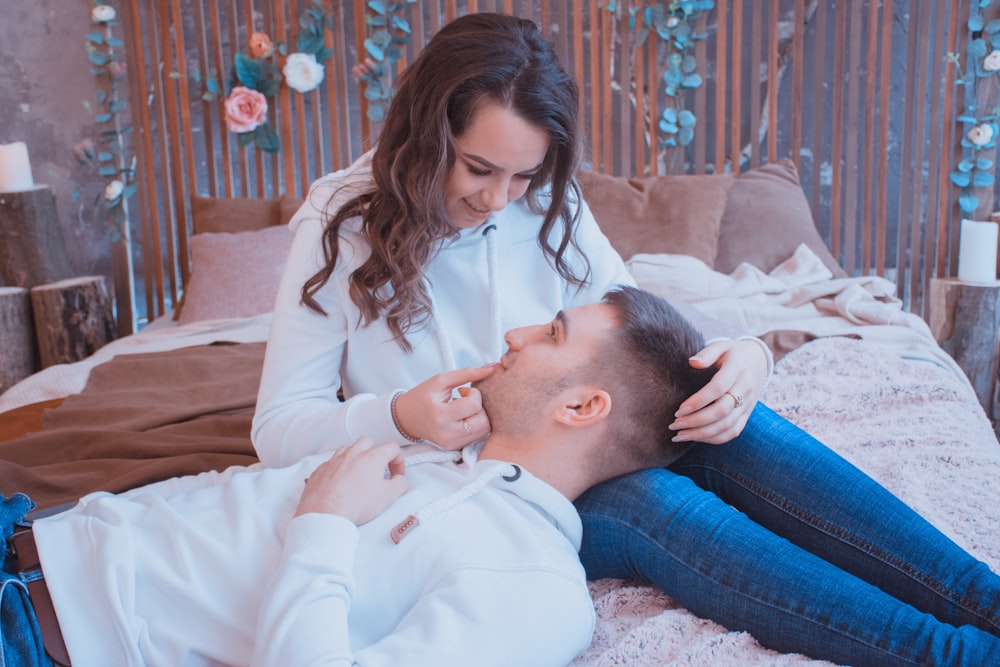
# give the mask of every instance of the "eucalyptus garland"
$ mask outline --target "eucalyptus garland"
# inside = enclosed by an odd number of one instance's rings
[[[983,109],[977,97],[977,83],[987,78],[1000,75],[1000,20],[986,21],[981,12],[991,4],[991,0],[979,0],[970,4],[970,16],[967,23],[970,35],[966,53],[968,67],[963,69],[960,56],[955,53],[948,53],[948,61],[954,65],[958,73],[956,84],[965,88],[965,111],[956,119],[963,127],[961,142],[965,154],[949,177],[951,182],[960,188],[959,207],[963,213],[973,213],[979,208],[980,201],[975,188],[991,187],[995,184],[993,156],[995,152],[1000,114],[1000,109],[996,105]]]

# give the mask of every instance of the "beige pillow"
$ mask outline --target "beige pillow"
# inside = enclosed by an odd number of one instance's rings
[[[623,259],[627,260],[637,253],[666,253],[691,255],[712,266],[716,255],[720,224],[729,189],[734,181],[733,175],[671,175],[633,179],[610,176],[581,169],[577,174],[577,180],[600,227]]]
[[[233,233],[261,229],[265,227],[279,224],[281,198],[219,198],[192,196],[190,201],[193,230],[194,235],[205,233]]]
[[[816,228],[809,204],[801,187],[797,170],[792,160],[785,158],[747,171],[736,179],[729,191],[728,200],[722,219],[714,267],[717,271],[728,274],[744,261],[768,272],[790,257],[801,243],[805,243],[838,278],[847,275],[832,255]]]
[[[272,226],[263,229],[236,233],[201,233],[191,237],[192,270],[184,294],[184,303],[178,318],[180,324],[209,319],[247,317],[272,311],[281,277],[294,235],[287,226]]]

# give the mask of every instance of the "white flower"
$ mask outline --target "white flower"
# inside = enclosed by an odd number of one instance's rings
[[[94,7],[91,12],[91,20],[100,23],[105,23],[114,20],[116,16],[116,11],[111,5],[102,4]]]
[[[995,49],[986,56],[983,62],[982,67],[984,71],[993,72],[1000,70],[1000,49]]]
[[[967,135],[968,140],[973,144],[977,146],[983,146],[987,145],[992,141],[994,134],[994,129],[989,123],[984,123],[970,129]]]
[[[282,70],[287,84],[293,89],[301,93],[309,92],[322,82],[324,77],[324,68],[317,61],[314,55],[300,52],[289,54]]]
[[[677,26],[680,22],[679,18],[675,16],[670,16],[672,17],[668,18],[666,24],[668,28],[672,28]]]
[[[121,180],[116,179],[107,183],[104,192],[105,199],[110,202],[116,201],[122,194],[125,186]]]

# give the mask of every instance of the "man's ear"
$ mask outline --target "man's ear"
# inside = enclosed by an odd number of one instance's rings
[[[607,418],[611,409],[611,395],[606,391],[590,387],[581,386],[566,393],[556,412],[555,417],[558,422],[574,427],[591,426],[600,422]]]

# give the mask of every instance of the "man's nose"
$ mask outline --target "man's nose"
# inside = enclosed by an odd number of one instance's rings
[[[538,338],[544,334],[544,325],[537,325],[535,326],[521,327],[508,331],[504,338],[509,348],[516,351],[521,349],[527,344]]]

